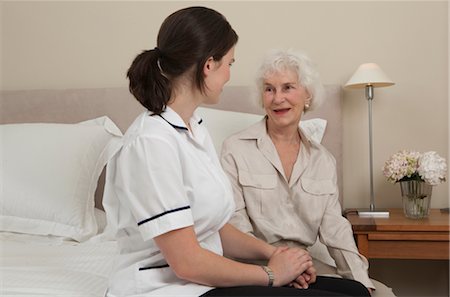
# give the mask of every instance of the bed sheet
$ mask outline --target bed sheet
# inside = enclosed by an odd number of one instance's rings
[[[27,236],[23,234],[17,234],[1,232],[0,237],[0,296],[104,296],[107,288],[108,278],[111,272],[114,258],[117,252],[117,243],[113,241],[94,240],[82,243],[78,243],[60,238],[52,238],[44,236]]]

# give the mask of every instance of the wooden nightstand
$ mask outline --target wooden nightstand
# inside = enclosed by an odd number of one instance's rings
[[[390,218],[360,218],[357,213],[347,211],[346,217],[350,221],[360,253],[369,259],[379,258],[380,259],[426,259],[449,260],[450,231],[449,218],[449,213],[444,213],[437,209],[431,209],[430,214],[428,218],[415,220],[406,218],[403,213],[403,209],[389,209],[390,213]]]

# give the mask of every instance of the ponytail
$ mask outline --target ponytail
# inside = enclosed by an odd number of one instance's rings
[[[157,37],[157,47],[143,52],[136,57],[129,69],[127,75],[129,79],[129,90],[140,103],[150,111],[156,114],[160,114],[165,110],[173,92],[180,82],[180,78],[184,76],[185,80],[191,82],[193,86],[205,94],[206,86],[203,70],[206,61],[211,57],[216,61],[220,61],[238,41],[238,36],[223,15],[216,11],[205,7],[188,7],[179,10],[168,16],[162,24]]]
[[[160,114],[164,111],[171,96],[171,83],[161,72],[159,61],[163,56],[160,49],[157,48],[144,51],[135,58],[127,72],[127,76],[129,80],[129,90],[140,103],[150,111],[156,114]]]

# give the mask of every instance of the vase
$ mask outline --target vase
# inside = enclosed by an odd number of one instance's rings
[[[429,213],[432,190],[432,186],[422,181],[416,180],[411,180],[407,181],[401,181],[400,184],[403,206],[404,215],[409,218],[416,219],[420,219],[428,217]]]

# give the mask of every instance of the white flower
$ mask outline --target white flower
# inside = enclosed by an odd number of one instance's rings
[[[435,151],[430,151],[422,154],[418,161],[418,167],[417,171],[420,176],[423,180],[431,185],[437,185],[446,180],[446,175],[447,169],[446,160],[438,155]]]

